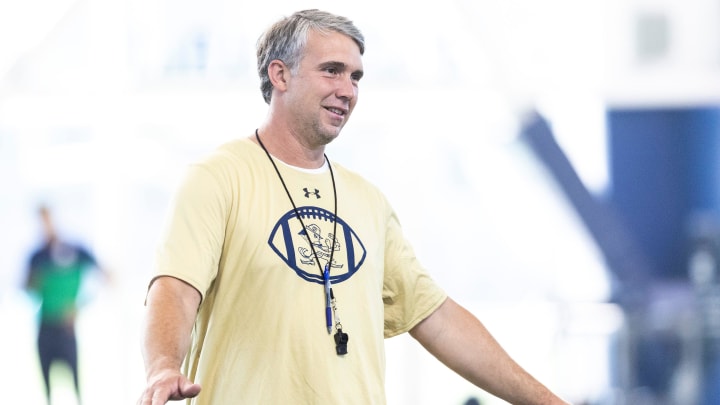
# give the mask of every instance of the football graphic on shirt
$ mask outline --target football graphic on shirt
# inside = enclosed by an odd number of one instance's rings
[[[302,221],[298,220],[295,210],[290,210],[278,220],[270,235],[268,242],[271,247],[281,259],[303,279],[321,284],[323,283],[319,267],[324,268],[333,257],[330,266],[330,279],[333,284],[346,280],[359,270],[366,257],[366,249],[352,228],[340,218],[336,218],[331,212],[318,207],[304,206],[297,209]],[[316,255],[320,262],[320,266],[317,265]]]

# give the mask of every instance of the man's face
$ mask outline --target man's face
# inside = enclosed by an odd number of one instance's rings
[[[349,118],[358,98],[358,83],[363,74],[362,60],[358,45],[348,36],[335,32],[325,35],[310,30],[305,51],[294,74],[290,77],[285,97],[294,127],[297,131],[310,137],[310,143],[325,145],[337,137]]]

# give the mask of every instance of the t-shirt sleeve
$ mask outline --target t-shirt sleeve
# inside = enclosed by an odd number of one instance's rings
[[[386,240],[385,269],[383,296],[385,314],[384,319],[384,334],[386,338],[407,332],[437,309],[446,299],[447,295],[434,281],[419,262],[412,248],[403,235],[397,216],[393,212],[388,220]]]
[[[226,199],[224,190],[217,178],[204,165],[194,164],[189,167],[170,204],[170,208],[162,236],[156,253],[153,280],[161,276],[173,276],[193,286],[204,297],[216,275],[222,250],[226,227],[228,203]]]

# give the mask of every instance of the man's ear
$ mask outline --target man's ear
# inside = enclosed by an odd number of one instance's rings
[[[268,74],[270,81],[275,89],[282,91],[285,91],[287,88],[287,81],[290,73],[288,68],[285,63],[279,60],[274,60],[269,63],[268,69]]]

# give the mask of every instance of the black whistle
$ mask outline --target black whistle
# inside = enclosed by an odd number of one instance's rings
[[[334,336],[334,339],[336,343],[336,351],[337,355],[344,355],[348,353],[347,348],[347,344],[349,340],[349,337],[347,333],[343,333],[341,329],[338,329]]]

